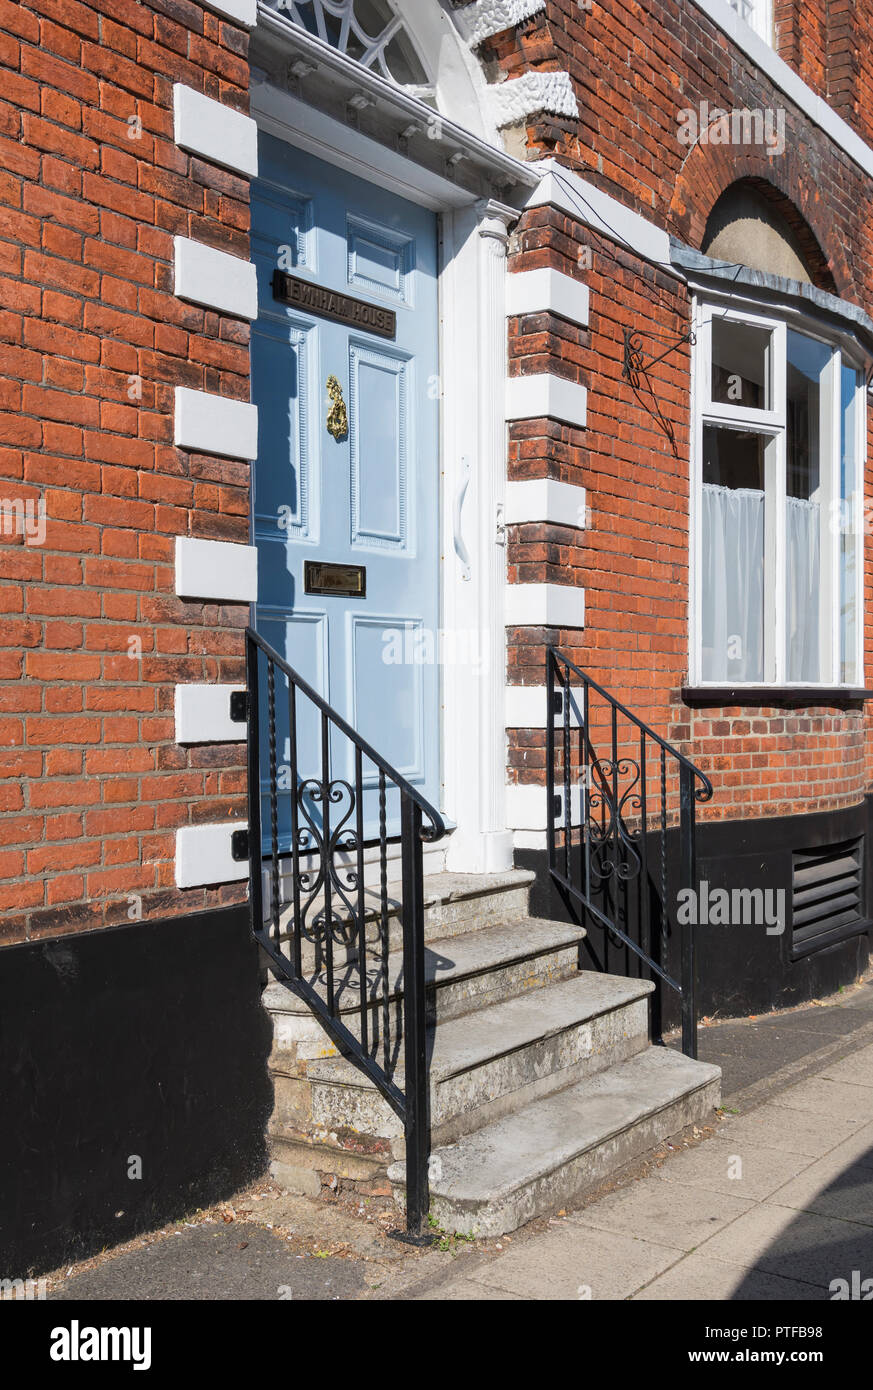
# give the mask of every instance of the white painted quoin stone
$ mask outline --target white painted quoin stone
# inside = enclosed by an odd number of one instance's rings
[[[548,698],[546,686],[515,686],[506,686],[505,695],[505,728],[510,729],[535,729],[547,727],[547,710]],[[554,719],[561,717],[555,714]]]
[[[585,627],[585,590],[580,587],[547,583],[522,583],[508,585],[506,590],[505,609],[506,625],[512,627],[547,627],[563,629],[573,629]]]
[[[508,526],[536,522],[585,529],[587,522],[586,490],[582,487],[550,478],[510,481],[506,488],[505,521]]]
[[[174,442],[179,447],[194,451],[252,461],[258,454],[258,413],[255,405],[184,387],[175,387]]]
[[[240,881],[248,877],[249,870],[248,861],[236,862],[232,855],[232,837],[235,832],[246,829],[246,822],[231,822],[191,827],[180,827],[176,833],[175,862],[175,879],[177,888],[188,888]]]
[[[193,90],[177,82],[173,87],[174,105],[174,138],[179,147],[249,178],[256,176],[258,169],[257,146],[257,124],[253,119]]]
[[[545,267],[527,271],[507,275],[506,290],[507,313],[509,317],[546,312],[563,318],[579,326],[587,327],[589,320],[589,290],[586,284],[552,268]]]
[[[509,422],[527,419],[550,418],[577,428],[585,428],[587,421],[587,391],[585,386],[551,373],[538,373],[530,375],[508,378],[506,386],[506,418]]]
[[[175,741],[181,745],[208,744],[224,742],[243,742],[246,738],[246,725],[230,720],[230,701],[233,693],[244,691],[244,686],[225,684],[212,685],[194,683],[175,686]]]
[[[258,306],[256,269],[253,263],[182,236],[175,236],[174,241],[174,264],[175,280],[174,291],[177,297],[238,317],[253,320],[257,318]]]
[[[178,596],[193,599],[211,599],[223,602],[253,603],[258,599],[257,547],[197,538],[177,537],[175,548],[175,591]]]

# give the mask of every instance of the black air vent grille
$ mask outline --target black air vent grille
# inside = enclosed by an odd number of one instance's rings
[[[804,954],[846,934],[848,929],[862,920],[862,841],[861,837],[832,845],[794,852],[793,861],[792,918],[792,943],[794,954]]]

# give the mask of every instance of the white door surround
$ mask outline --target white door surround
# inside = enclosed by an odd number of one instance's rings
[[[459,872],[491,872],[511,868],[513,841],[506,814],[505,656],[504,599],[506,565],[501,526],[506,484],[506,246],[510,228],[522,210],[491,199],[474,198],[450,179],[440,180],[431,169],[422,168],[417,188],[415,162],[320,112],[313,113],[298,96],[265,83],[252,88],[251,113],[263,129],[328,161],[348,167],[351,135],[355,173],[440,211],[441,232],[440,279],[441,373],[434,387],[441,393],[441,640],[433,644],[441,654],[443,810],[453,829],[447,852],[447,868]],[[502,165],[507,156],[495,149],[495,161]]]

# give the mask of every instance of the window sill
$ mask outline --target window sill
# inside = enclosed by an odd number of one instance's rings
[[[855,703],[873,699],[873,690],[857,687],[824,686],[820,687],[797,686],[703,686],[682,686],[681,697],[684,703],[691,705],[807,705]]]

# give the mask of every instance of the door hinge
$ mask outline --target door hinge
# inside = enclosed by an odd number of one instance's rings
[[[248,720],[248,690],[231,691],[230,698],[230,721],[236,723],[246,723]]]
[[[250,840],[248,827],[233,832],[231,838],[231,856],[234,862],[247,862],[250,857]]]

